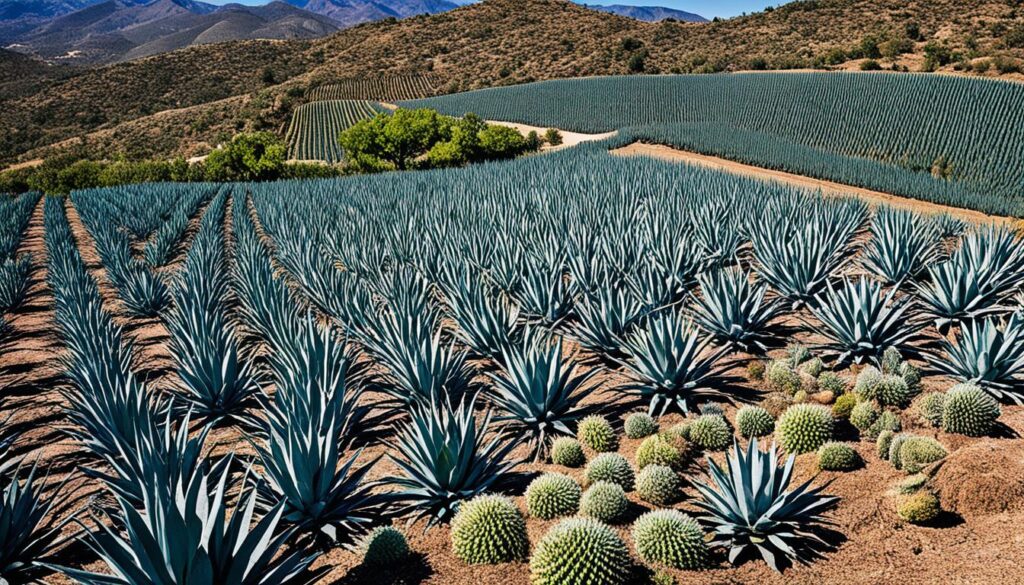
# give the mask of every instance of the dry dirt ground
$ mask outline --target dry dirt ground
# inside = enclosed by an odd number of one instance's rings
[[[980,224],[986,223],[1009,224],[1015,220],[1009,218],[989,215],[975,211],[932,203],[805,176],[746,164],[718,157],[706,155],[662,145],[637,142],[611,151],[614,156],[647,156],[667,161],[684,163],[780,183],[797,187],[819,191],[825,196],[855,196],[864,200],[873,206],[883,204],[893,207],[930,215],[946,213],[964,220]]]
[[[933,469],[935,486],[949,512],[932,526],[913,526],[896,516],[891,486],[906,476],[875,456],[873,443],[853,441],[865,460],[865,467],[850,473],[821,473],[814,481],[829,484],[826,492],[842,499],[830,518],[843,539],[836,550],[810,565],[793,567],[781,575],[772,572],[763,562],[753,561],[731,568],[719,551],[711,569],[697,572],[672,572],[680,584],[803,584],[842,583],[870,585],[895,582],[922,585],[936,583],[975,584],[1024,583],[1024,571],[1018,562],[1024,555],[1024,464],[1024,407],[1006,407],[1001,419],[1003,427],[995,437],[974,440],[922,428],[909,413],[902,418],[906,429],[935,436],[953,452],[947,461]],[[46,259],[42,236],[42,203],[32,219],[22,250],[37,258],[29,303],[13,316],[14,340],[0,351],[0,384],[19,388],[20,401],[6,406],[31,428],[25,441],[62,473],[72,473],[79,462],[75,443],[54,430],[60,426],[62,400],[57,360],[62,350],[53,324],[52,295],[46,284]],[[529,582],[527,562],[490,566],[467,566],[451,554],[447,527],[425,531],[422,522],[407,529],[413,554],[409,561],[386,570],[370,571],[360,567],[357,553],[335,549],[324,555],[316,564],[329,570],[322,583],[361,584],[515,585]],[[159,322],[136,323],[123,317],[113,289],[107,283],[90,237],[69,204],[72,229],[92,274],[99,282],[106,307],[136,342],[137,365],[144,370],[155,392],[177,383],[166,344],[166,328]],[[625,378],[618,372],[604,371],[592,381],[587,402],[603,402]],[[397,473],[397,466],[385,456],[391,450],[377,444],[364,450],[360,460],[382,457],[372,472],[372,479],[385,479]],[[238,432],[227,430],[210,439],[218,454],[231,450],[251,456],[251,447]],[[60,561],[102,570],[103,564],[79,547],[64,553]],[[523,464],[521,472],[560,471],[582,480],[582,472],[545,464]],[[797,481],[815,476],[814,455],[797,458]],[[528,519],[528,531],[533,546],[554,522]],[[620,452],[632,461],[640,441],[623,439]],[[688,479],[699,479],[706,464],[698,457],[688,469]],[[926,390],[945,390],[950,380],[925,378]],[[693,489],[689,486],[678,508],[692,510]],[[632,494],[633,518],[648,509]],[[587,357],[569,342],[565,350],[575,358]],[[629,523],[616,526],[623,538],[629,543]],[[89,495],[88,487],[77,485],[73,495]],[[679,420],[678,415],[663,419],[665,429]],[[521,508],[524,482],[514,496]],[[750,389],[764,389],[758,382],[747,382]],[[799,336],[800,342],[814,342],[813,337]],[[89,501],[77,501],[73,505],[79,509]],[[522,447],[512,456],[525,457]],[[68,582],[56,576],[50,582]],[[724,453],[711,454],[720,461]],[[727,408],[731,420],[735,409]]]

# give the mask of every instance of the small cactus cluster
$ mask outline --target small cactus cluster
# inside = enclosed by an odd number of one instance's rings
[[[561,437],[553,441],[551,449],[551,459],[554,464],[572,468],[577,468],[583,466],[586,461],[585,455],[579,442],[574,439],[567,437]]]
[[[645,413],[632,413],[626,419],[624,426],[624,432],[627,438],[634,439],[641,439],[657,433],[659,428],[657,422],[649,415]]]
[[[858,374],[855,381],[854,391],[863,398],[868,399],[873,399],[876,386],[881,380],[883,373],[873,366],[866,366]]]
[[[610,423],[603,417],[595,415],[584,417],[579,423],[577,433],[577,438],[580,443],[596,452],[601,453],[611,452],[617,449],[618,445],[618,439]]]
[[[613,529],[595,520],[588,518],[571,518],[562,521],[548,531],[538,544],[530,563],[530,585],[559,585],[574,584],[605,585],[624,585],[629,582],[631,561],[627,546]]]
[[[573,479],[565,475],[554,473],[548,473],[537,478],[530,483],[525,494],[527,511],[530,516],[547,520],[575,514],[579,508],[582,491],[578,483]]]
[[[632,529],[632,538],[639,557],[647,563],[662,565],[678,569],[698,569],[707,565],[709,553],[701,527],[693,518],[677,510],[656,510],[644,514],[637,519]]]
[[[863,437],[869,440],[876,440],[880,433],[887,430],[893,432],[897,432],[901,430],[902,426],[900,421],[896,414],[888,410],[884,410],[878,417],[875,422],[870,425],[867,430],[861,433]]]
[[[792,396],[802,388],[802,380],[798,372],[793,369],[789,360],[774,360],[768,364],[764,376],[767,383],[772,389]]]
[[[470,564],[494,564],[524,559],[527,555],[529,547],[525,520],[512,501],[502,496],[485,494],[477,497],[461,505],[451,524],[451,539],[453,552],[458,559]]]
[[[774,430],[775,420],[767,410],[758,406],[747,405],[740,408],[736,414],[736,424],[739,434],[745,438],[762,437],[769,435]]]
[[[726,449],[732,442],[732,431],[723,416],[716,414],[703,414],[690,423],[688,431],[689,441],[703,449],[712,451]]]
[[[914,402],[914,410],[922,422],[933,427],[941,427],[945,401],[945,394],[938,392],[929,392],[918,397]]]
[[[820,358],[814,357],[801,364],[798,370],[817,380],[824,370],[824,364]]]
[[[832,407],[833,417],[839,420],[848,420],[850,417],[854,408],[859,402],[859,398],[857,394],[851,392],[838,395]]]
[[[987,435],[992,429],[1001,413],[1000,407],[997,401],[979,387],[969,384],[959,384],[951,389],[946,393],[942,411],[941,425],[944,431],[975,437]]]
[[[724,408],[719,404],[710,402],[706,402],[699,407],[699,413],[702,415],[715,415],[724,417],[725,413]]]
[[[787,452],[797,454],[814,451],[833,437],[834,420],[830,409],[824,406],[811,404],[796,404],[786,410],[776,423],[775,434],[778,441]]]
[[[754,381],[760,381],[764,380],[766,368],[764,362],[758,360],[754,360],[748,365],[747,369],[748,377]]]
[[[869,429],[881,415],[879,408],[871,400],[865,400],[856,404],[851,410],[849,416],[849,421],[851,425],[863,433]]]
[[[937,518],[941,512],[941,506],[939,500],[935,494],[927,490],[922,490],[911,494],[899,497],[897,503],[897,514],[905,521],[914,524],[925,524]]]
[[[948,452],[943,445],[933,438],[929,437],[911,436],[902,440],[898,445],[898,452],[894,459],[893,450],[897,446],[895,442],[890,447],[890,460],[896,468],[911,473],[917,473],[926,466],[947,457]]]
[[[818,449],[818,465],[819,469],[829,471],[850,471],[859,467],[863,462],[858,452],[849,445],[839,442],[827,442]]]
[[[605,481],[598,481],[588,488],[583,494],[579,504],[580,515],[608,523],[614,523],[626,515],[629,508],[629,503],[621,485]]]
[[[890,430],[885,430],[880,432],[876,440],[876,452],[880,459],[884,460],[888,460],[892,441],[896,436],[894,432]]]
[[[362,541],[361,549],[363,556],[363,563],[368,566],[379,567],[399,562],[406,558],[410,551],[405,535],[399,530],[391,526],[382,526],[374,529]]]
[[[793,344],[786,348],[787,356],[787,363],[790,368],[796,370],[805,362],[812,359],[812,355],[809,349],[805,346],[797,344]]]
[[[587,483],[591,484],[602,481],[616,484],[626,491],[633,491],[635,477],[634,472],[629,463],[622,455],[611,453],[604,453],[595,457],[586,467],[585,476]]]
[[[662,465],[677,469],[682,468],[686,461],[689,453],[689,446],[685,440],[677,434],[671,432],[667,432],[647,437],[638,448],[635,455],[636,469],[643,469],[650,465]]]
[[[836,373],[831,371],[823,371],[818,375],[817,382],[819,390],[832,392],[834,396],[840,397],[846,393],[849,387],[847,380],[843,377]]]
[[[903,408],[909,405],[914,395],[913,391],[904,378],[898,375],[884,374],[874,387],[873,396],[881,405]]]
[[[764,397],[758,404],[761,407],[768,411],[771,416],[777,419],[787,409],[793,404],[792,396],[779,392],[773,392]]]
[[[678,475],[672,468],[662,465],[647,465],[636,475],[636,493],[643,501],[657,505],[667,505],[673,503],[679,498],[681,483]]]

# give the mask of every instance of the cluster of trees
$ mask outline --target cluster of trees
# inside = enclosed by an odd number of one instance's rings
[[[347,164],[354,170],[360,172],[456,167],[475,162],[512,158],[539,149],[544,141],[533,131],[526,136],[512,128],[499,125],[488,124],[476,115],[470,114],[462,118],[449,117],[428,109],[400,110],[390,114],[383,113],[361,121],[341,133],[339,143],[344,151]]]
[[[66,194],[74,190],[149,182],[248,181],[260,181],[297,178],[316,178],[340,175],[341,169],[324,165],[285,162],[287,147],[277,136],[266,132],[238,134],[231,142],[213,151],[204,161],[190,162],[184,159],[131,161],[123,158],[106,161],[89,160],[80,153],[68,153],[46,159],[40,165],[0,173],[0,193],[16,193],[35,191],[51,194]]]

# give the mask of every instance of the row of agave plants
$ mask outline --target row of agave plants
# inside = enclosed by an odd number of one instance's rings
[[[19,307],[25,299],[29,283],[29,276],[32,266],[32,258],[27,254],[19,254],[19,248],[32,213],[40,198],[34,194],[26,194],[16,198],[0,197],[0,341],[10,329],[3,316]]]
[[[1011,233],[995,228],[967,231],[956,222],[882,210],[872,215],[862,203],[819,198],[711,172],[586,156],[558,156],[471,169],[350,180],[234,187],[213,197],[179,274],[161,285],[178,382],[159,391],[133,373],[132,348],[110,317],[84,264],[59,200],[46,201],[46,232],[57,318],[67,349],[69,432],[84,448],[83,473],[111,495],[80,535],[116,577],[96,576],[46,559],[60,542],[49,506],[55,499],[30,478],[5,482],[36,514],[19,525],[25,538],[11,547],[12,571],[62,570],[85,582],[278,582],[310,577],[309,567],[325,546],[354,546],[365,532],[395,517],[424,518],[427,527],[450,522],[467,499],[513,486],[521,443],[531,458],[544,458],[553,439],[575,433],[580,420],[597,410],[631,410],[642,404],[654,415],[691,410],[701,401],[742,401],[751,393],[732,373],[743,360],[783,344],[796,328],[822,334],[830,366],[880,360],[887,348],[931,359],[936,371],[974,382],[1005,401],[1019,398],[1021,361],[1011,300],[1024,278],[1024,258]],[[805,488],[787,489],[793,463],[737,449],[704,498],[717,544],[761,543],[761,555],[803,558],[812,544],[786,535],[803,532],[828,501]],[[255,459],[212,457],[207,437],[228,426],[243,430],[256,450]],[[361,449],[381,440],[399,472],[387,485],[366,480],[377,461]],[[79,194],[75,202],[97,242],[121,239],[113,249],[131,251],[130,228],[109,211],[113,235],[98,237]],[[797,496],[807,494],[783,521],[756,522],[758,515]],[[757,469],[779,473],[766,497],[740,503],[767,475]],[[598,388],[601,370],[621,371],[629,384]],[[566,338],[583,346],[584,368],[562,348]],[[113,281],[110,263],[128,260],[99,251]],[[230,202],[231,240],[223,230]]]

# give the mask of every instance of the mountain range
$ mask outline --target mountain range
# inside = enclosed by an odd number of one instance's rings
[[[2,0],[0,7],[0,47],[32,55],[48,61],[82,65],[103,64],[140,58],[195,45],[246,39],[310,39],[324,36],[362,23],[446,12],[460,6],[448,0],[278,0],[259,6],[232,4],[217,6],[197,0]],[[701,16],[667,8],[612,5],[589,8],[651,22],[669,19],[690,22],[704,22]]]

